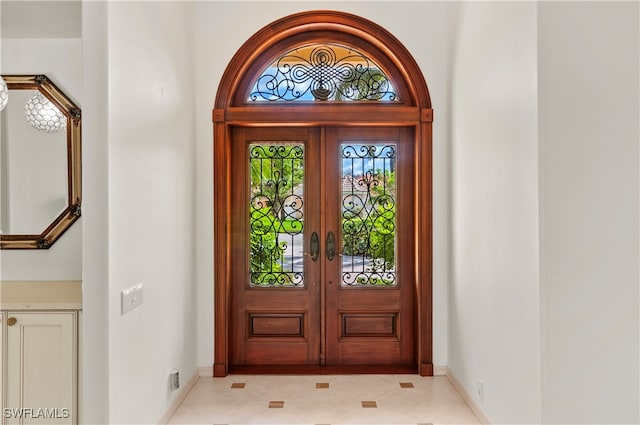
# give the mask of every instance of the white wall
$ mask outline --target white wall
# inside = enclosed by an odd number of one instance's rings
[[[21,0],[2,0],[2,14],[1,29],[3,37],[22,38],[80,38],[81,30],[82,0],[45,0],[37,1],[31,0],[27,1]]]
[[[191,42],[191,7],[189,3],[151,2],[109,2],[107,7],[108,83],[108,215],[109,299],[108,313],[109,393],[109,423],[155,423],[175,396],[169,389],[169,371],[178,368],[184,384],[196,370],[196,357],[194,217],[194,93]],[[144,282],[144,305],[124,315],[120,314],[120,291],[140,282]]]
[[[449,291],[449,369],[493,423],[540,423],[540,377],[537,219],[538,215],[537,180],[536,7],[534,3],[504,2],[472,2],[461,5],[452,85],[452,187],[452,226],[451,277]],[[484,383],[484,401],[476,394],[477,379]]]
[[[72,100],[81,108],[83,70],[82,69],[81,40],[77,38],[13,38],[8,30],[3,28],[2,53],[2,74],[45,74]],[[48,250],[3,250],[0,254],[1,267],[0,276],[1,280],[82,280],[82,217]],[[57,215],[53,214],[50,221],[36,232],[43,231]],[[4,19],[8,20],[7,14],[11,12],[6,6],[3,12]],[[15,9],[12,22],[19,20],[20,16]],[[22,163],[21,170],[30,170]],[[16,4],[12,3],[12,8],[16,9]],[[66,170],[66,155],[64,158]]]
[[[197,90],[196,97],[197,173],[196,201],[197,227],[196,241],[198,290],[198,365],[211,367],[213,360],[213,296],[212,242],[213,238],[212,219],[213,215],[212,178],[213,137],[211,114],[219,81],[229,61],[245,41],[264,26],[282,17],[305,10],[328,9],[353,13],[378,23],[395,35],[413,55],[425,75],[435,112],[434,133],[434,364],[440,366],[447,365],[447,294],[448,266],[447,259],[448,221],[447,186],[448,172],[447,159],[449,83],[450,54],[448,48],[451,41],[452,5],[438,2],[305,2],[301,4],[297,2],[196,2],[195,66]],[[439,36],[431,38],[424,36],[426,27],[430,34]]]
[[[635,2],[620,3],[608,2],[544,2],[539,4],[539,108],[541,285],[542,289],[543,419],[545,423],[639,423],[640,386],[639,379],[639,215],[639,74],[639,4]]]
[[[637,11],[609,20],[607,11],[597,9],[575,17],[561,5],[526,3],[356,2],[292,2],[98,3],[86,1],[83,29],[86,107],[83,130],[97,139],[86,151],[85,198],[84,253],[84,349],[85,423],[153,423],[172,399],[166,388],[168,368],[179,367],[184,380],[197,366],[211,366],[213,358],[212,147],[211,111],[218,83],[229,60],[245,40],[267,23],[300,10],[335,9],[355,13],[385,26],[407,46],[424,72],[434,104],[434,364],[447,365],[470,393],[475,393],[476,379],[484,380],[484,402],[475,399],[494,423],[585,422],[638,421],[638,289],[638,165],[637,92]],[[124,316],[119,313],[119,291],[140,281],[145,281],[145,305]],[[602,326],[576,324],[603,303],[616,305],[602,313]],[[614,126],[622,142],[604,151],[599,134]],[[599,390],[588,394],[593,363],[614,373],[597,373]],[[586,159],[569,164],[557,157],[567,149],[583,153]],[[598,90],[595,102],[586,88],[598,87],[596,75],[611,83],[612,92]],[[606,37],[583,44],[578,42],[605,22]],[[583,246],[578,234],[591,235],[596,228],[597,249]],[[573,171],[595,188],[593,200],[586,195]],[[602,165],[605,185],[584,170]],[[571,338],[562,340],[567,324],[581,330]],[[540,145],[538,141],[538,76],[540,80]],[[608,110],[616,111],[601,121],[590,117],[596,110],[599,117]],[[574,219],[563,210],[591,212]],[[568,131],[582,128],[581,137],[567,138]],[[588,132],[580,117],[598,125]],[[590,62],[586,79],[575,78]],[[566,101],[577,113],[566,115]],[[590,415],[583,421],[578,404]],[[601,47],[596,56],[588,45]],[[577,28],[580,40],[569,38]],[[604,265],[590,260],[608,258]],[[594,341],[605,341],[593,351]],[[592,22],[602,13],[605,21]],[[622,191],[606,190],[616,184]],[[569,202],[560,196],[570,191]]]
[[[108,149],[108,105],[107,6],[104,2],[89,1],[83,3],[82,18],[82,50],[84,77],[84,92],[82,134],[85,141],[82,152],[83,168],[83,310],[81,324],[81,331],[80,424],[108,424],[110,376],[108,327],[110,306],[120,301],[109,297],[109,246]]]

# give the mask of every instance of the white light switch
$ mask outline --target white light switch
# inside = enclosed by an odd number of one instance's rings
[[[141,305],[143,301],[143,283],[140,284],[127,289],[121,292],[121,313],[124,314],[137,307]]]

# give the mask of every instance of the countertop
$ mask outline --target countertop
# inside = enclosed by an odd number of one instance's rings
[[[5,310],[78,310],[82,309],[82,281],[2,281],[0,284],[0,309]]]

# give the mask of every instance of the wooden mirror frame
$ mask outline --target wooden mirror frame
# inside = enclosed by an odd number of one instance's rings
[[[81,215],[81,111],[46,75],[1,75],[7,84],[8,90],[37,90],[57,107],[67,118],[67,196],[67,206],[40,234],[6,234],[0,235],[0,249],[49,249],[60,237]]]
[[[416,207],[422,211],[417,226],[415,263],[417,279],[415,283],[417,320],[416,335],[416,359],[418,374],[425,376],[433,376],[432,345],[432,134],[433,112],[427,84],[419,67],[408,50],[390,33],[382,27],[366,19],[348,13],[324,10],[303,12],[284,17],[264,27],[245,42],[228,64],[220,82],[212,114],[214,129],[214,314],[214,353],[213,376],[224,377],[229,373],[231,290],[231,254],[229,246],[232,235],[230,225],[231,197],[234,175],[229,158],[231,150],[231,128],[235,126],[288,126],[338,125],[363,126],[380,125],[412,127],[415,131],[416,171]],[[363,46],[363,51],[384,66],[392,78],[400,82],[401,102],[389,102],[374,105],[333,102],[319,102],[282,104],[266,102],[248,102],[246,95],[256,73],[270,63],[278,53],[283,53],[290,47],[308,43],[337,41]]]

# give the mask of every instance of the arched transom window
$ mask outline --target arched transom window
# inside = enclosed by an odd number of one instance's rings
[[[247,100],[257,102],[320,101],[372,101],[397,102],[399,97],[390,78],[382,66],[354,47],[330,43],[315,43],[301,46],[287,51],[272,62],[262,71],[253,84]]]

